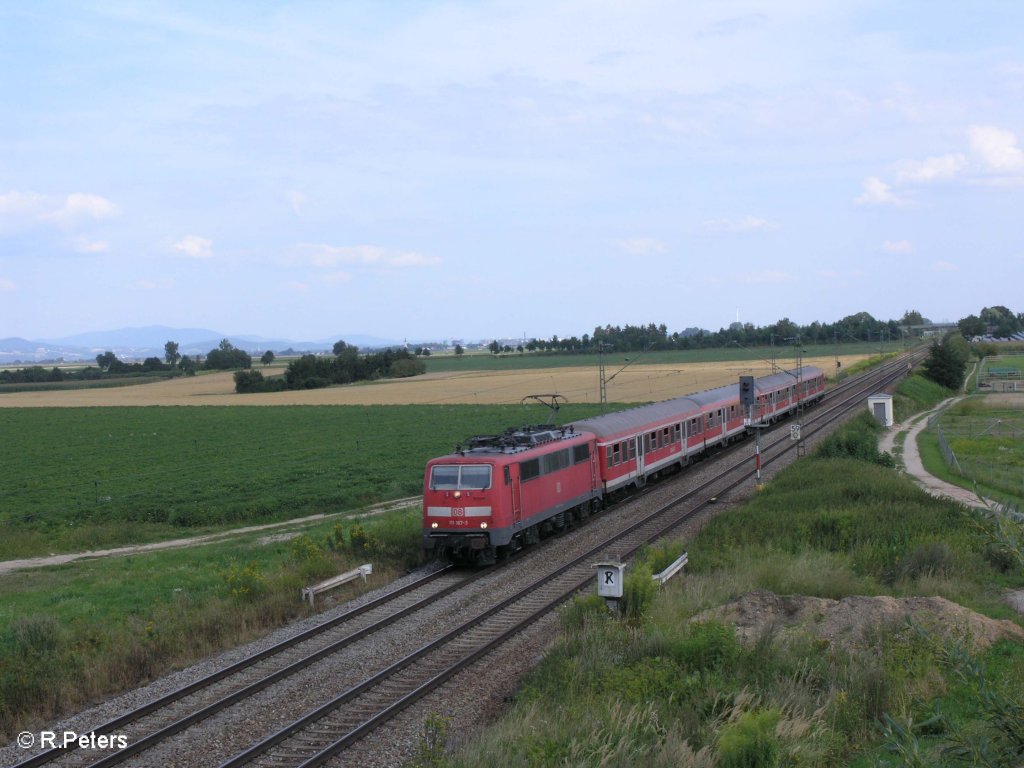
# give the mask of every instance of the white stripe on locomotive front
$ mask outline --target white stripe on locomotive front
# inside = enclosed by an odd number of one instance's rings
[[[449,517],[453,516],[480,517],[492,515],[492,506],[450,507],[428,506],[426,514],[430,517]],[[453,510],[462,510],[462,512],[453,514]]]

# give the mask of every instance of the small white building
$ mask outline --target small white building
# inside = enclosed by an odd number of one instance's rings
[[[894,423],[893,400],[892,395],[884,393],[876,393],[868,397],[868,409],[872,414],[884,427],[888,428],[892,427]]]

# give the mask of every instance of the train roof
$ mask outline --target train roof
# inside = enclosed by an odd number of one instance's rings
[[[781,371],[777,373],[755,379],[755,391],[770,391],[792,385],[797,380],[805,380],[816,378],[822,374],[822,370],[815,366],[806,365],[787,371]]]
[[[636,407],[621,411],[572,422],[577,430],[592,432],[602,438],[636,432],[650,425],[663,424],[669,421],[678,421],[695,416],[709,408],[738,398],[738,382],[668,400]],[[755,391],[768,392],[793,384],[801,372],[800,368],[755,379]],[[822,373],[816,366],[802,366],[802,380],[814,378]]]
[[[590,431],[601,437],[610,437],[621,433],[634,432],[643,427],[672,420],[681,420],[690,414],[697,415],[706,407],[737,397],[738,384],[731,384],[669,400],[640,406],[617,412],[578,421],[571,423],[576,429]]]
[[[554,444],[571,441],[575,439],[586,439],[587,435],[581,435],[572,424],[563,426],[539,425],[526,425],[507,429],[499,435],[480,435],[469,437],[457,446],[453,453],[441,458],[498,456],[505,455],[520,454],[535,448],[550,447]]]

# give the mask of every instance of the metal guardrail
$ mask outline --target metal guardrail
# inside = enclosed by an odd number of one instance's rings
[[[315,595],[332,589],[361,577],[365,581],[367,576],[372,573],[372,564],[368,563],[360,566],[355,569],[302,589],[302,600],[308,599],[311,607],[313,606]]]
[[[662,586],[670,579],[680,572],[684,566],[688,564],[688,553],[684,552],[682,555],[659,574],[652,575],[652,580]]]

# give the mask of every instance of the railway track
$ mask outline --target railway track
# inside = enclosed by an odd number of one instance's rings
[[[76,745],[51,748],[17,764],[14,768],[31,768],[44,765],[79,766],[110,766],[119,764],[149,747],[315,663],[340,650],[383,630],[434,600],[440,599],[461,589],[481,575],[445,567],[232,664],[214,673],[157,698],[91,730],[95,735],[127,734],[131,742],[127,748],[100,755],[91,750],[88,756],[78,751]]]
[[[502,579],[502,568],[470,573],[445,568],[149,703],[94,729],[94,734],[126,734],[129,747],[113,752],[53,749],[18,764],[17,768],[46,765],[106,767],[123,763],[152,764],[144,752],[232,708],[252,707],[255,696],[354,645],[397,624],[396,632],[424,640],[409,652],[401,650],[367,664],[338,695],[284,715],[288,722],[277,730],[255,724],[256,732],[272,736],[248,738],[247,747],[219,762],[225,767],[242,765],[309,766],[324,764],[556,608],[593,579],[592,563],[611,554],[628,559],[643,544],[659,539],[705,509],[708,503],[750,479],[749,441],[719,452],[714,465],[722,471],[640,516],[594,544],[575,546],[571,537],[559,544],[573,554],[516,585],[507,596],[494,597],[489,587],[472,600],[460,597],[477,581]],[[829,390],[820,406],[804,414],[803,435],[806,440],[829,422],[863,403],[864,397],[906,374],[908,360],[902,359]],[[767,467],[796,449],[784,424],[762,437],[762,467]],[[440,606],[450,614],[442,621],[427,621],[428,628],[412,623],[414,616],[428,606]],[[210,754],[194,759],[196,765],[212,764]],[[651,486],[629,503],[645,499]],[[453,622],[451,617],[464,612],[465,617]]]

